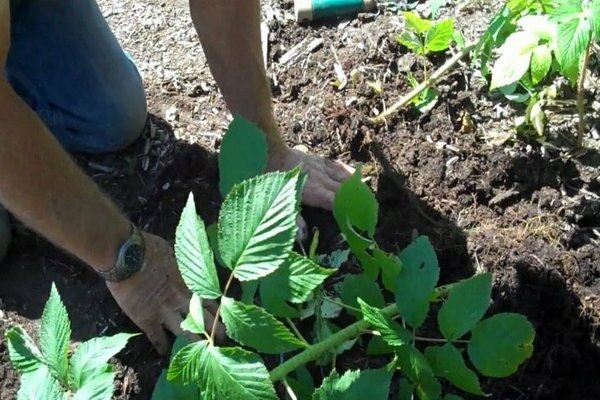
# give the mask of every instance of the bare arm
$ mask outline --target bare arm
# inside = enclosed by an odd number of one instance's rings
[[[271,152],[280,150],[284,145],[273,117],[270,88],[265,71],[260,40],[260,4],[258,0],[190,0],[191,15],[209,64],[210,69],[220,89],[231,112],[237,113],[257,123],[266,132]]]
[[[86,175],[79,169],[36,115],[14,92],[4,77],[0,77],[0,202],[26,224],[57,245],[77,256],[95,269],[108,269],[112,267],[120,244],[127,239],[131,228],[128,221]],[[0,66],[5,64],[10,42],[10,17],[9,2],[5,1],[0,7]]]

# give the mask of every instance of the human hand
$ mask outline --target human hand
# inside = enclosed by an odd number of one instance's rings
[[[145,243],[145,257],[142,269],[131,277],[121,282],[107,282],[108,288],[120,307],[147,336],[157,351],[163,356],[169,354],[171,346],[167,330],[178,336],[184,336],[193,341],[197,341],[199,337],[183,330],[179,326],[188,312],[191,294],[185,285],[178,270],[171,245],[161,238],[147,233],[142,233]],[[213,302],[204,302],[205,308],[204,313],[205,325],[209,330],[213,323],[217,305]],[[224,336],[223,327],[218,325],[216,335],[217,341]]]
[[[308,154],[299,150],[290,148],[284,145],[280,148],[271,150],[268,169],[273,170],[289,170],[299,166],[308,175],[302,194],[302,200],[303,204],[328,210],[332,210],[336,192],[342,182],[348,178],[354,173],[354,169],[339,161],[334,161],[320,156]]]

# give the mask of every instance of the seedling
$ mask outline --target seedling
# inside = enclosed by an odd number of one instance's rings
[[[421,18],[420,16],[413,12],[404,12],[405,30],[397,38],[398,43],[413,51],[419,58],[424,75],[424,80],[427,81],[429,76],[426,63],[423,57],[431,53],[443,51],[447,50],[456,34],[454,28],[454,21],[450,18],[436,22]],[[433,87],[428,87],[410,101],[414,106],[422,112],[428,111],[434,107],[437,101],[438,95],[437,91]],[[417,88],[419,84],[413,75],[409,73],[408,78],[409,82],[413,88]],[[439,7],[439,5],[432,4],[432,7]]]
[[[489,274],[478,275],[450,286],[438,287],[439,268],[435,251],[426,237],[420,237],[398,254],[383,252],[373,239],[377,223],[378,205],[373,193],[361,180],[360,171],[342,185],[335,198],[334,216],[353,256],[362,267],[362,273],[343,277],[339,299],[322,285],[330,276],[343,273],[339,268],[323,268],[309,258],[294,252],[295,224],[304,177],[298,169],[292,171],[263,174],[234,185],[226,195],[217,224],[217,241],[211,245],[202,219],[198,217],[192,195],[184,208],[176,236],[176,256],[184,281],[193,293],[189,314],[181,327],[204,337],[200,341],[186,345],[173,356],[166,377],[176,385],[195,384],[203,399],[278,399],[276,384],[292,398],[315,399],[353,398],[389,399],[392,375],[400,377],[399,395],[403,398],[440,399],[442,390],[440,378],[468,393],[485,395],[475,370],[487,377],[504,377],[512,374],[533,352],[534,329],[522,315],[506,313],[483,319],[490,302],[492,280]],[[390,355],[386,368],[336,372],[335,356],[356,343],[369,339],[377,343],[378,353]],[[316,330],[301,333],[295,323],[309,303],[318,304],[337,302],[341,312],[357,321],[340,328],[322,316],[323,307],[313,307]],[[220,304],[216,319],[223,322],[228,337],[239,345],[234,347],[220,347],[203,323],[202,300],[217,300]],[[440,337],[421,337],[421,328],[430,313],[430,302],[442,303],[437,316]],[[332,370],[317,389],[307,369],[315,362]],[[235,281],[241,282],[244,294],[239,300],[231,296],[231,289]],[[217,267],[226,269],[230,276],[223,287],[217,278]],[[269,361],[279,364],[270,371],[260,355],[277,355]],[[248,124],[237,116],[231,127],[237,129]],[[254,135],[258,128],[245,130],[244,135]],[[394,303],[386,305],[385,296],[396,298]],[[196,399],[198,392],[194,392],[183,398]],[[230,131],[226,135],[242,136]]]
[[[130,338],[136,335],[122,333],[109,337],[98,337],[81,343],[69,358],[69,346],[71,330],[66,309],[54,284],[43,312],[38,344],[19,326],[9,328],[5,333],[11,362],[14,368],[21,373],[20,386],[17,399],[83,399],[111,400],[114,390],[115,373],[108,361],[125,347]]]

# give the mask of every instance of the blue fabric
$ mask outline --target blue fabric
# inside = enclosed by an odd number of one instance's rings
[[[11,0],[11,45],[5,69],[6,77],[14,89],[34,110],[58,139],[64,147],[74,151],[101,153],[122,149],[135,140],[143,130],[147,116],[147,109],[142,80],[133,62],[122,49],[103,17],[95,0]]]

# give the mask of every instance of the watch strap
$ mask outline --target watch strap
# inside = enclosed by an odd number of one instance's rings
[[[104,280],[114,282],[119,282],[127,279],[136,273],[140,271],[143,265],[145,246],[143,236],[137,227],[132,224],[132,233],[129,239],[124,242],[119,249],[115,265],[108,271],[96,271]],[[141,252],[138,260],[134,263],[128,262],[126,255],[127,253],[132,247],[137,247],[140,252]]]

